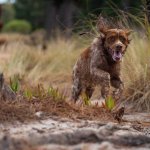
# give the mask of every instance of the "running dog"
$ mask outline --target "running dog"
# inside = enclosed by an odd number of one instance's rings
[[[92,44],[80,55],[80,57],[77,61],[73,69],[73,74],[72,79],[73,77],[72,94],[72,99],[75,103],[83,90],[88,98],[91,98],[95,86],[99,85],[102,87],[101,90],[101,94],[103,98],[106,98],[111,95],[110,92],[110,86],[114,87],[115,88],[117,92],[113,92],[118,94],[114,94],[114,98],[119,99],[122,94],[123,90],[123,83],[120,76],[121,66],[121,61],[125,53],[130,42],[129,37],[131,30],[126,29],[114,28],[107,28],[103,26],[99,28],[101,35],[93,40]]]

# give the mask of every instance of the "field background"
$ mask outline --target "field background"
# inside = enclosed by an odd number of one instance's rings
[[[58,149],[71,150],[79,149],[83,150],[116,149],[150,149],[150,66],[150,0],[55,0],[0,0],[0,123],[0,150],[54,150]],[[129,38],[131,42],[128,48],[122,63],[122,77],[125,87],[124,93],[117,103],[111,96],[102,101],[100,97],[100,91],[98,87],[90,100],[82,93],[80,99],[76,104],[70,101],[72,76],[72,69],[80,54],[90,45],[94,38],[100,36],[98,29],[98,23],[100,14],[111,28],[117,28],[130,29],[132,32]]]
[[[130,110],[142,111],[141,110],[149,111],[150,107],[149,77],[150,50],[149,35],[149,2],[139,1],[135,2],[114,0],[115,1],[104,1],[86,0],[81,2],[72,0],[73,1],[54,1],[52,0],[48,2],[34,1],[27,0],[27,4],[24,4],[23,0],[17,0],[15,1],[6,1],[0,5],[0,10],[1,20],[0,24],[1,28],[0,41],[0,70],[4,75],[6,83],[10,85],[10,79],[16,78],[19,82],[19,88],[17,92],[19,94],[26,89],[30,89],[39,85],[46,89],[52,87],[65,94],[65,99],[69,99],[70,96],[72,68],[80,54],[84,49],[88,47],[94,38],[100,35],[96,26],[99,14],[101,13],[108,21],[109,24],[113,23],[117,28],[117,24],[121,24],[125,28],[133,30],[133,31],[130,37],[131,43],[128,49],[122,64],[122,77],[125,84],[125,89],[124,94],[120,100],[125,105],[128,103]],[[97,90],[93,99],[97,98],[100,94],[98,90]],[[33,96],[29,91],[28,97]]]

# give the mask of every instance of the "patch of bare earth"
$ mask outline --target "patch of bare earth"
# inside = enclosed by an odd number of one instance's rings
[[[53,150],[78,150],[76,149],[83,150],[98,150],[102,149],[109,150],[123,150],[127,149],[140,150],[142,149],[147,150],[150,148],[150,139],[148,131],[150,131],[150,128],[143,128],[140,124],[122,123],[123,124],[113,123],[108,121],[108,123],[101,121],[92,121],[80,119],[73,120],[71,119],[56,117],[52,118],[54,119],[48,118],[50,119],[36,121],[28,123],[15,123],[11,125],[10,124],[6,124],[0,127],[0,149],[7,150]]]

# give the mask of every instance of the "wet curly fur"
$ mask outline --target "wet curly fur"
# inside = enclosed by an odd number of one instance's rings
[[[116,89],[112,96],[116,99],[119,99],[123,91],[123,83],[120,76],[121,64],[121,60],[126,51],[128,45],[130,41],[129,41],[128,37],[130,33],[130,31],[126,29],[122,29],[114,28],[113,29],[107,28],[103,26],[99,28],[100,32],[103,33],[99,37],[94,39],[91,45],[81,54],[79,59],[77,61],[73,69],[73,76],[72,95],[72,99],[76,102],[82,91],[84,90],[87,97],[90,99],[94,91],[95,86],[99,85],[103,88],[101,88],[101,93],[104,98],[109,97],[107,96],[111,95],[110,90],[110,86],[112,86]]]

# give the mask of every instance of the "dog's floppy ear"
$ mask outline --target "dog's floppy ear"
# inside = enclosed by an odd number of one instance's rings
[[[97,26],[98,32],[102,33],[102,36],[105,36],[107,32],[108,29],[107,20],[103,18],[103,17],[100,13],[100,15],[97,22]]]
[[[128,37],[133,31],[134,30],[128,30],[128,28],[125,32]]]
[[[103,36],[105,36],[107,32],[107,28],[103,27],[99,27],[99,32],[103,34]]]
[[[133,30],[126,29],[125,32],[128,37],[133,31]],[[131,39],[128,39],[128,45],[131,41]]]

